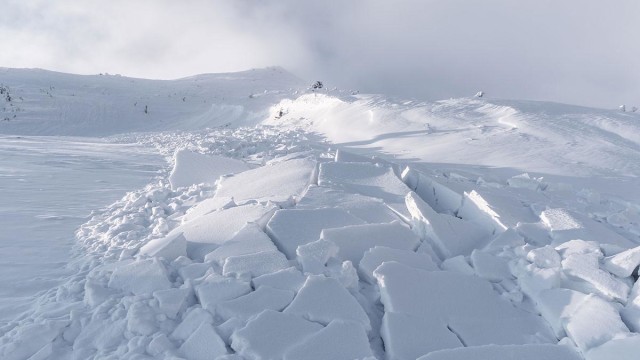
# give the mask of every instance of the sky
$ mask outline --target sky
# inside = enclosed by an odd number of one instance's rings
[[[640,0],[380,0],[170,0],[0,0],[0,37],[2,44],[0,63],[2,67],[39,68],[81,74],[111,73],[143,78],[170,79],[205,73],[228,72],[278,65],[309,81],[322,80],[327,86],[369,93],[384,93],[395,97],[431,100],[470,96],[481,90],[494,98],[543,100],[606,108],[640,106]]]

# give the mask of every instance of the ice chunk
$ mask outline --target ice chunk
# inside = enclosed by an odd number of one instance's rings
[[[255,291],[235,299],[219,303],[217,307],[217,315],[221,316],[225,321],[233,317],[246,320],[258,314],[264,310],[269,309],[279,311],[283,310],[294,298],[294,292],[287,290],[277,289],[266,286],[262,286]]]
[[[263,286],[267,286],[280,289],[289,290],[296,292],[300,289],[305,282],[306,278],[295,266],[269,274],[266,274],[252,279],[252,283],[255,289],[257,289]]]
[[[437,351],[418,358],[417,360],[517,360],[581,360],[582,358],[576,351],[569,347],[560,345],[540,344],[529,344],[527,345],[497,345],[475,346]]]
[[[634,335],[623,338],[611,340],[598,347],[589,350],[585,355],[585,360],[608,360],[612,359],[619,360],[634,360],[638,359],[638,351],[640,348],[640,335],[634,334]]]
[[[108,285],[111,288],[119,289],[125,292],[129,292],[137,295],[150,294],[155,291],[169,289],[172,283],[168,280],[166,270],[162,263],[156,258],[151,259],[138,260],[116,268],[110,278]]]
[[[203,322],[186,340],[179,349],[180,354],[188,359],[199,360],[209,360],[227,354],[226,346],[211,324]]]
[[[470,258],[475,271],[476,275],[493,282],[499,282],[503,280],[512,278],[511,274],[506,261],[502,258],[482,251],[474,250],[472,251]]]
[[[533,263],[537,266],[541,268],[555,268],[561,266],[561,258],[557,251],[551,246],[548,245],[543,247],[531,250],[527,255],[527,259]]]
[[[391,167],[383,166],[378,164],[362,163],[350,163],[334,162],[320,164],[318,180],[318,185],[337,188],[349,192],[353,192],[372,197],[381,199],[395,211],[407,220],[410,218],[409,214],[404,204],[404,197],[410,190],[395,174]]]
[[[209,252],[230,239],[249,222],[259,222],[262,218],[267,219],[274,213],[277,208],[271,205],[264,205],[252,204],[216,211],[208,214],[181,225],[172,231],[170,235],[180,232],[183,233],[187,241],[187,251],[189,256],[193,259],[200,260]]]
[[[176,152],[174,156],[175,162],[174,167],[169,177],[169,179],[172,189],[189,186],[201,183],[209,183],[213,184],[219,177],[226,174],[238,173],[246,170],[250,168],[243,162],[239,160],[212,155],[206,155],[190,151],[185,149],[181,149]]]
[[[386,312],[394,312],[431,318],[439,317],[445,320],[452,317],[472,317],[483,316],[489,319],[502,317],[519,316],[522,312],[511,305],[508,301],[501,298],[493,289],[492,285],[487,281],[474,276],[468,276],[453,272],[445,271],[426,271],[414,268],[395,262],[384,262],[374,273],[379,285],[381,301],[384,306]]]
[[[326,277],[319,275],[313,275],[308,277],[305,283],[289,306],[283,311],[286,313],[301,316],[311,321],[318,322],[326,325],[334,319],[338,319],[349,320],[361,323],[367,331],[371,330],[369,318],[363,309],[354,297],[335,279]]]
[[[171,289],[155,291],[153,295],[158,301],[160,311],[165,314],[168,318],[175,319],[178,313],[186,304],[188,299],[191,294],[191,289],[185,288],[171,288]]]
[[[252,290],[249,283],[231,278],[217,277],[210,277],[202,284],[196,287],[196,294],[201,305],[205,309],[214,314],[216,313],[216,305],[221,302],[239,297],[248,293]]]
[[[222,266],[227,258],[233,256],[238,256],[256,253],[266,251],[275,251],[277,249],[271,240],[257,224],[253,223],[248,223],[227,241],[211,252],[204,257],[204,262],[214,262]]]
[[[359,264],[359,272],[363,280],[373,284],[375,284],[376,279],[372,276],[375,269],[384,262],[390,261],[394,261],[416,268],[432,271],[440,270],[429,255],[425,253],[418,253],[410,251],[381,246],[376,246],[366,252]]]
[[[186,239],[182,233],[176,232],[162,238],[151,240],[139,250],[140,254],[145,255],[166,258],[169,262],[180,256],[186,256]]]
[[[583,353],[592,348],[599,346],[612,339],[628,334],[629,330],[622,321],[616,308],[610,303],[595,295],[589,295],[578,305],[575,310],[565,322],[564,327],[567,334]]]
[[[261,167],[244,172],[231,177],[226,177],[221,180],[217,191],[215,197],[232,197],[236,203],[241,204],[251,200],[255,200],[262,203],[269,201],[277,203],[286,203],[292,196],[298,197],[302,194],[309,183],[316,166],[316,162],[310,159],[306,158],[304,159],[295,159]]]
[[[364,252],[375,246],[385,246],[398,249],[409,250],[415,250],[420,243],[420,239],[407,227],[396,220],[396,222],[381,224],[371,224],[347,226],[339,228],[324,229],[321,234],[321,238],[335,243],[339,249],[337,254],[337,258],[343,260],[348,260],[357,265],[362,258]]]
[[[305,273],[318,274],[323,274],[326,269],[326,265],[328,260],[335,257],[337,254],[339,249],[333,241],[321,239],[299,246],[296,251],[298,261]]]
[[[541,290],[537,298],[537,302],[538,308],[542,316],[550,325],[554,331],[557,338],[562,338],[565,334],[563,324],[576,310],[579,305],[586,299],[587,295],[580,292],[568,289],[558,288]]]
[[[577,255],[571,255],[562,261],[562,268],[567,276],[588,282],[598,292],[605,297],[619,301],[623,303],[626,302],[630,289],[627,284],[613,277],[608,273],[600,269],[597,255],[593,254]]]
[[[295,259],[297,247],[319,239],[322,229],[331,228],[353,225],[363,224],[364,222],[341,209],[331,208],[325,208],[323,209],[304,210],[292,209],[278,210],[267,224],[266,231],[278,248],[281,251],[286,255],[288,259]]]
[[[308,321],[298,316],[269,310],[265,310],[256,317],[249,321],[245,327],[232,334],[231,339],[231,348],[241,355],[248,359],[275,360],[283,358],[284,354],[288,349],[305,340],[305,339],[323,329],[322,325]]]
[[[301,342],[287,350],[284,356],[283,360],[345,360],[364,359],[373,356],[365,330],[360,323],[337,320],[333,320],[328,326],[307,338]]]
[[[627,277],[631,276],[633,272],[637,269],[640,264],[640,246],[639,246],[609,257],[605,258],[603,262],[604,268],[613,274],[620,277]]]
[[[443,270],[455,272],[465,275],[475,275],[475,271],[466,260],[465,256],[460,255],[447,259],[442,262],[441,266]]]
[[[491,234],[483,228],[471,222],[460,219],[451,215],[437,213],[425,202],[412,192],[406,195],[406,204],[412,216],[412,225],[415,231],[426,241],[430,241],[439,256],[444,259],[458,255],[467,255],[475,248],[479,248],[485,245]]]
[[[539,217],[549,229],[556,245],[574,239],[581,239],[587,241],[595,241],[599,243],[615,245],[624,249],[633,248],[635,244],[604,225],[585,216],[565,209],[558,208],[543,210]]]
[[[437,350],[460,347],[464,346],[456,335],[448,329],[445,321],[438,318],[427,318],[391,312],[386,312],[382,318],[381,334],[388,359],[401,360],[413,360],[423,355]]]
[[[289,262],[283,254],[276,250],[272,250],[243,255],[228,257],[224,263],[223,270],[223,276],[234,276],[241,279],[249,280],[254,277],[270,273],[288,268],[290,266]]]
[[[303,197],[296,205],[296,209],[312,209],[329,207],[334,208],[338,207],[346,211],[350,214],[368,223],[387,223],[400,219],[382,200],[358,194],[348,193],[341,190],[325,187],[321,187],[314,185],[310,185]]]
[[[180,340],[184,341],[193,333],[199,328],[202,323],[206,323],[211,324],[213,321],[213,316],[207,311],[199,307],[192,307],[184,316],[181,322],[173,331],[170,335],[170,339]]]

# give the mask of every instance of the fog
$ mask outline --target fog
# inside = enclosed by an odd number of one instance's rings
[[[546,100],[609,108],[623,104],[640,106],[640,50],[635,38],[640,34],[640,0],[597,1],[593,0],[422,0],[361,0],[339,1],[273,0],[257,1],[238,0],[220,1],[113,0],[109,1],[37,0],[5,0],[0,15],[0,35],[3,45],[0,54],[0,67],[35,67],[74,73],[91,74],[105,72],[137,77],[168,79],[203,73],[236,71],[279,64],[307,81],[323,80],[328,86],[428,100],[474,95],[480,89],[493,98]]]

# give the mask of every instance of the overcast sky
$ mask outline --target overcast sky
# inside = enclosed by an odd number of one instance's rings
[[[429,100],[472,95],[479,90],[498,98],[546,100],[610,108],[623,104],[640,105],[640,0],[271,0],[81,0],[0,0],[0,67],[36,67],[73,73],[90,74],[105,72],[137,77],[169,79],[202,73],[235,71],[279,64],[306,80],[324,80],[329,86]]]

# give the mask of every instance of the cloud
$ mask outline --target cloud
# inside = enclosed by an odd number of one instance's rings
[[[640,2],[633,0],[600,1],[592,0],[477,0],[360,0],[340,1],[274,0],[184,1],[146,0],[30,1],[10,0],[0,14],[0,33],[5,51],[0,52],[0,66],[37,67],[80,73],[106,72],[153,78],[172,78],[207,72],[225,72],[279,64],[310,80],[320,79],[331,85],[368,92],[381,92],[403,97],[434,99],[472,95],[482,89],[490,96],[502,98],[548,100],[604,107],[640,103],[640,47],[635,45],[634,35],[640,33],[640,24],[635,17],[640,13]]]

